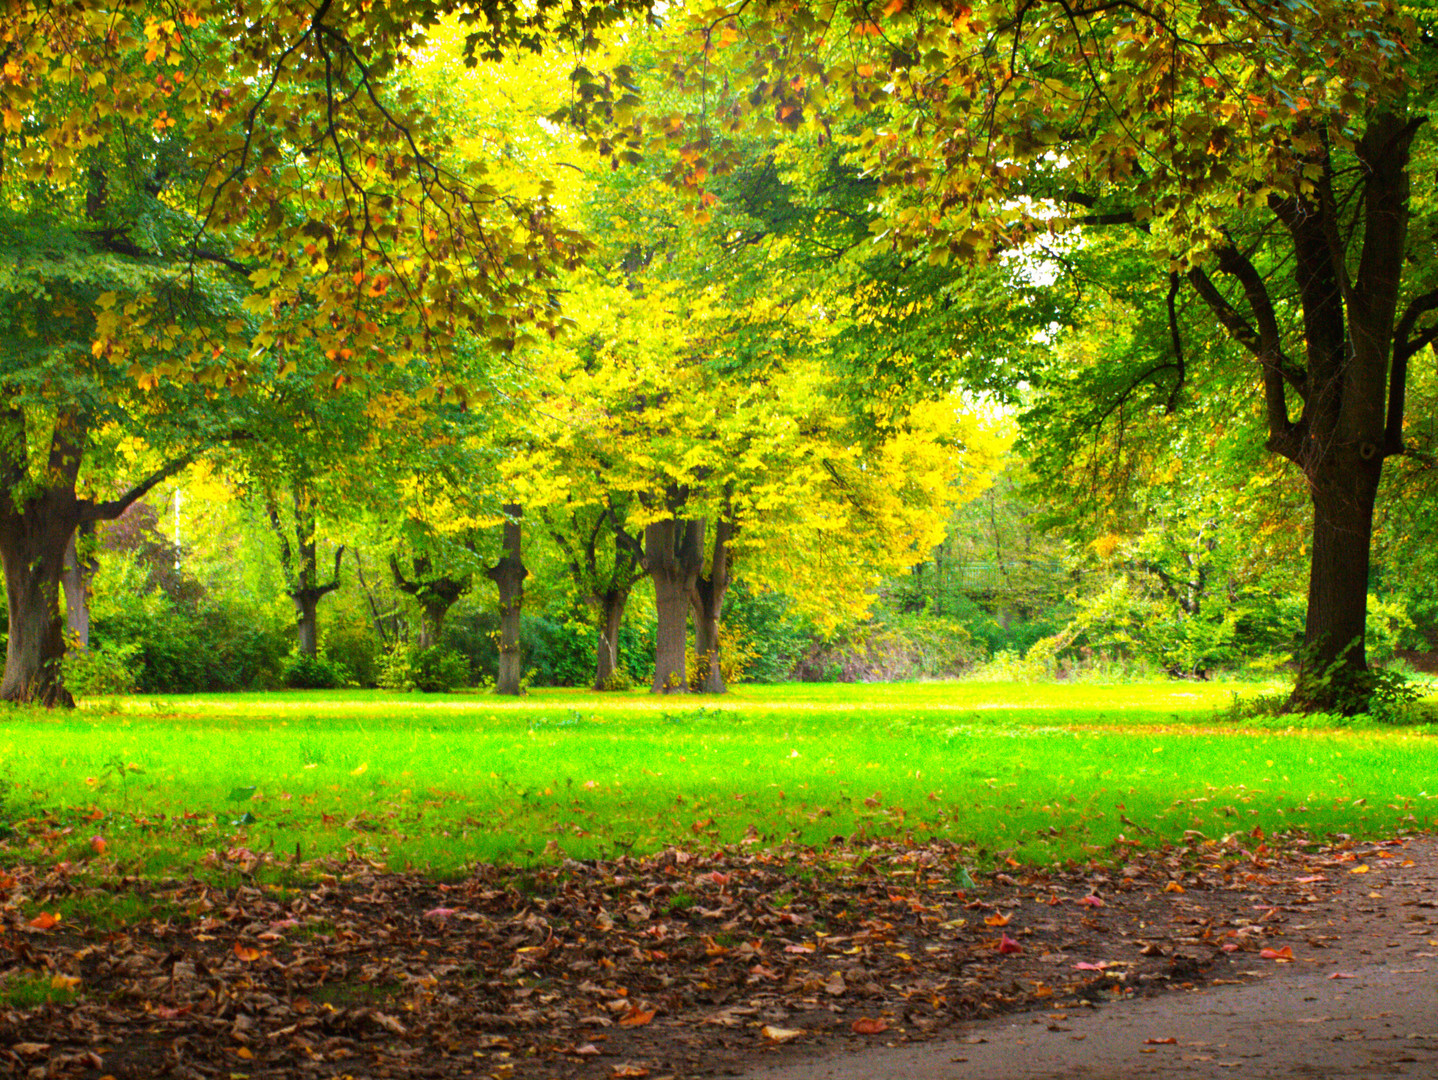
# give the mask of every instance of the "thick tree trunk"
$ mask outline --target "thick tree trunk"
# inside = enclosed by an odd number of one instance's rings
[[[89,605],[90,583],[97,569],[95,560],[88,556],[82,559],[79,555],[77,541],[80,536],[92,534],[93,526],[86,524],[72,536],[66,551],[62,576],[66,613],[66,629],[70,644],[82,650],[88,649],[90,638],[90,610]]]
[[[618,669],[618,639],[629,594],[628,590],[615,589],[593,599],[599,611],[601,624],[598,635],[594,689],[600,690],[608,689],[610,680]]]
[[[78,523],[78,514],[65,512],[52,493],[27,505],[25,514],[0,513],[0,557],[3,561],[8,611],[8,640],[3,681],[0,685],[0,700],[55,706],[73,706],[73,699],[64,687],[61,664],[65,651],[64,618],[60,600],[60,585],[66,551]]]
[[[697,577],[691,596],[695,630],[696,677],[692,688],[699,692],[721,694],[727,692],[723,671],[719,634],[723,603],[730,581],[729,548],[733,527],[730,522],[721,520],[715,526],[714,551],[709,574]]]
[[[658,623],[656,633],[656,663],[652,692],[657,693],[683,693],[687,691],[687,616],[694,587],[702,565],[705,523],[702,519],[681,521],[672,518],[651,524],[645,528],[645,553],[646,565],[655,587]]]
[[[1358,453],[1337,453],[1310,476],[1310,490],[1314,513],[1304,650],[1291,704],[1302,710],[1358,712],[1366,707],[1370,681],[1366,660],[1365,637],[1373,515],[1382,462],[1377,454],[1364,461]]]
[[[520,641],[523,583],[528,573],[522,562],[522,508],[515,504],[505,504],[506,519],[503,532],[503,558],[486,572],[499,590],[501,630],[496,691],[501,694],[520,695],[523,672]]]

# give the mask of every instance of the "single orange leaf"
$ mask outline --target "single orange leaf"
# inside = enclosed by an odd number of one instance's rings
[[[1163,1038],[1151,1038],[1145,1039],[1145,1045],[1177,1045],[1177,1039],[1171,1036]]]
[[[51,929],[61,921],[61,917],[56,914],[43,912],[29,921],[29,926],[43,930]]]
[[[245,946],[237,942],[234,947],[234,953],[241,961],[251,962],[259,959],[261,955],[260,950],[251,947]]]
[[[854,1033],[864,1035],[876,1035],[888,1030],[889,1026],[888,1022],[881,1018],[860,1017],[851,1023],[851,1029]]]
[[[986,917],[984,920],[985,924],[992,927],[1006,927],[1011,921],[1011,915],[1002,914],[995,914]]]
[[[1265,959],[1284,961],[1290,961],[1294,959],[1294,955],[1290,946],[1285,946],[1280,949],[1265,948],[1259,953],[1260,958]]]
[[[1165,886],[1163,891],[1167,893],[1182,894],[1186,891],[1177,881],[1169,881]]]
[[[655,1018],[655,1010],[642,1010],[632,1007],[619,1021],[619,1026],[629,1028],[647,1025]]]

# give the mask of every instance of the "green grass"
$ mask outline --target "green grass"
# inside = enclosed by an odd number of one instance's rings
[[[420,697],[351,692],[115,699],[69,713],[0,712],[0,827],[0,859],[85,862],[138,874],[282,875],[288,862],[341,854],[448,876],[478,861],[514,862],[648,852],[670,844],[794,841],[821,845],[836,837],[944,838],[971,847],[977,866],[1107,855],[1115,841],[1292,829],[1369,834],[1431,823],[1438,784],[1438,741],[1424,729],[1254,730],[1212,720],[1234,695],[1274,689],[1250,684],[1046,685],[937,683],[916,685],[740,687],[721,700],[544,690],[515,701],[482,695]]]

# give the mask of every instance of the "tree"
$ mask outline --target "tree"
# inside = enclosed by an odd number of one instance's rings
[[[485,572],[498,588],[500,619],[499,665],[495,689],[499,694],[516,695],[522,693],[523,663],[520,641],[521,623],[525,579],[528,575],[523,559],[522,507],[516,503],[506,503],[503,510],[501,557]]]
[[[1269,450],[1298,466],[1309,493],[1313,514],[1305,650],[1293,704],[1302,707],[1361,707],[1368,683],[1363,645],[1373,505],[1385,459],[1405,454],[1405,398],[1410,362],[1438,337],[1438,295],[1428,262],[1414,258],[1431,233],[1426,201],[1413,206],[1412,181],[1431,175],[1425,123],[1432,42],[1388,1],[1075,5],[1063,0],[1005,0],[954,7],[921,0],[884,6],[738,5],[706,13],[696,31],[704,62],[680,65],[688,77],[756,87],[734,106],[768,125],[823,127],[834,114],[864,117],[851,156],[877,183],[886,240],[933,263],[1020,257],[1038,237],[1065,235],[1078,244],[1105,228],[1132,229],[1149,278],[1164,283],[1167,302],[1189,293],[1249,358]],[[713,115],[683,131],[693,184],[728,164]],[[1169,363],[1142,376],[1181,405],[1190,375],[1175,317]]]
[[[598,626],[595,673],[592,686],[597,690],[612,689],[619,670],[619,635],[632,589],[646,576],[642,536],[631,531],[628,525],[629,511],[625,502],[605,491],[594,504],[569,505],[561,504],[541,508],[540,514],[581,597],[592,607]]]
[[[224,416],[226,395],[304,355],[325,358],[332,387],[366,383],[396,365],[423,369],[435,395],[465,395],[452,343],[474,337],[511,349],[527,326],[553,326],[557,316],[544,280],[575,257],[580,238],[556,224],[543,193],[509,191],[487,181],[484,161],[463,155],[404,77],[430,30],[453,15],[465,26],[465,54],[487,61],[563,41],[584,50],[598,29],[643,5],[387,2],[360,5],[198,1],[179,10],[156,0],[118,0],[113,4],[13,4],[0,28],[0,288],[4,322],[0,347],[0,554],[4,560],[11,627],[2,695],[8,700],[67,701],[57,667],[63,648],[56,583],[75,528],[116,514],[229,434],[208,415]],[[105,473],[104,457],[126,435],[149,443],[149,473]]]
[[[277,542],[286,593],[295,607],[296,649],[301,656],[318,656],[318,606],[321,599],[341,586],[340,574],[345,545],[335,546],[333,571],[329,582],[321,582],[314,486],[306,477],[291,478],[283,491],[268,487],[263,494],[265,513]],[[282,514],[281,497],[288,494],[288,516]]]

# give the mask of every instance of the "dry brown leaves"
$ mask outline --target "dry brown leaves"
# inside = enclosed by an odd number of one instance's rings
[[[965,891],[954,884],[962,852],[943,846],[697,853],[672,849],[653,857],[521,871],[487,867],[465,882],[447,884],[359,865],[334,867],[309,886],[217,888],[200,883],[84,882],[59,869],[0,871],[0,996],[0,1070],[31,1077],[488,1076],[497,1078],[698,1076],[731,1070],[756,1054],[828,1040],[905,1041],[965,1020],[1031,1006],[1073,1006],[1234,975],[1238,964],[1280,963],[1324,940],[1304,925],[1304,908],[1356,881],[1350,871],[1403,860],[1402,843],[1277,851],[1253,836],[1132,854],[1120,865],[1048,871],[1012,867]],[[56,915],[57,909],[113,909],[119,896],[133,908],[166,912],[110,931]],[[47,1004],[15,1005],[19,985],[51,990]]]

